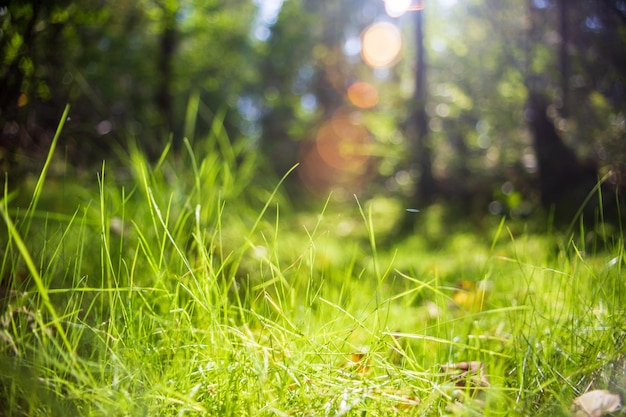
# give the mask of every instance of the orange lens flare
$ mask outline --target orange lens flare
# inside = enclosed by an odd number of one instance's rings
[[[355,82],[347,89],[347,95],[350,102],[357,107],[364,109],[374,108],[379,103],[379,97],[378,90],[370,84],[365,82]]]
[[[323,125],[319,130],[316,137],[316,147],[319,154],[326,164],[335,168],[347,171],[353,171],[357,170],[367,161],[368,157],[365,151],[365,147],[369,140],[369,134],[363,126],[353,122],[348,115],[335,115],[331,120]]]
[[[301,148],[299,175],[304,185],[315,194],[323,194],[332,189],[354,190],[360,187],[366,180],[369,175],[371,154],[369,147],[371,140],[370,134],[367,129],[353,119],[350,112],[340,111],[322,125],[316,134],[314,143],[303,144]]]

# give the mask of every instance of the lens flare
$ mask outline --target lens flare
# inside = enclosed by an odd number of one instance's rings
[[[388,15],[395,18],[401,16],[408,11],[418,11],[424,8],[423,4],[423,0],[383,0],[385,3],[385,10]]]
[[[395,64],[399,58],[402,48],[402,37],[398,27],[388,22],[380,22],[372,25],[365,29],[362,34],[362,50],[361,52],[362,58],[367,65],[374,68],[382,68],[391,66]]]
[[[365,82],[355,82],[348,88],[347,93],[348,98],[352,104],[359,108],[366,109],[372,108],[378,104],[379,98],[378,90],[370,84]]]
[[[348,115],[336,115],[328,122],[323,125],[319,130],[316,137],[316,147],[319,154],[326,164],[332,167],[348,171],[358,171],[369,158],[365,151],[365,146],[369,141],[369,134],[365,128],[361,125],[353,122]]]
[[[385,0],[385,10],[387,14],[391,17],[399,17],[403,15],[403,14],[407,12],[411,4],[411,0]]]
[[[355,113],[343,108],[320,127],[315,136],[315,141],[302,144],[300,158],[299,176],[306,188],[316,194],[323,194],[332,189],[337,190],[355,190],[361,187],[368,179],[371,173],[371,151],[370,147],[372,140],[369,131],[354,118]]]

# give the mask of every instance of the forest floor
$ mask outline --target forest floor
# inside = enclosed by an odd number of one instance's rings
[[[440,205],[421,211],[414,234],[394,242],[393,225],[407,212],[397,201],[380,197],[339,203],[332,198],[316,203],[306,212],[294,210],[276,182],[261,184],[254,155],[214,138],[202,150],[174,156],[166,151],[161,159],[151,164],[135,149],[120,167],[101,166],[93,177],[81,178],[51,154],[40,174],[26,181],[15,193],[5,192],[1,204],[0,269],[0,415],[217,416],[548,415],[600,415],[620,409],[619,399],[626,391],[624,236],[580,229],[576,233],[536,232],[525,223],[492,218],[479,226],[447,223]]]

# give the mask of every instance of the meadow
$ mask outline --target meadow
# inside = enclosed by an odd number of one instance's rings
[[[152,163],[133,145],[118,164],[107,162],[81,176],[54,151],[62,126],[39,173],[15,188],[5,184],[0,210],[3,218],[0,236],[0,416],[253,416],[570,415],[574,399],[587,391],[605,389],[623,396],[626,385],[624,236],[616,232],[591,231],[577,225],[573,231],[559,232],[513,220],[492,217],[479,225],[448,224],[438,204],[414,214],[421,217],[414,233],[396,241],[392,228],[407,211],[398,201],[380,196],[344,202],[332,197],[312,203],[307,210],[296,210],[282,190],[283,179],[258,174],[262,167],[254,152],[230,143],[217,122],[209,138],[195,143],[187,141],[180,155],[168,148]]]

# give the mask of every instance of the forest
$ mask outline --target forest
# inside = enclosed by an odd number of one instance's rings
[[[626,393],[625,246],[626,196],[626,0],[8,0],[0,5],[0,234],[0,416],[89,415],[325,415],[568,415],[585,416],[624,415],[621,399]]]
[[[121,1],[54,2],[13,2],[2,8],[1,148],[3,172],[15,171],[18,179],[47,151],[64,105],[72,104],[71,119],[59,144],[75,168],[96,164],[127,147],[131,138],[150,155],[158,155],[167,143],[180,152],[184,138],[193,141],[206,136],[216,118],[221,119],[230,140],[259,153],[278,177],[299,163],[289,189],[305,196],[380,194],[406,200],[406,205],[424,207],[437,200],[476,213],[524,217],[539,209],[564,209],[560,215],[571,217],[600,180],[609,198],[623,185],[624,160],[626,50],[625,43],[626,6],[623,1],[416,1],[250,1]]]

